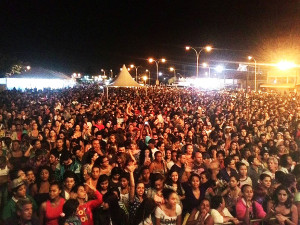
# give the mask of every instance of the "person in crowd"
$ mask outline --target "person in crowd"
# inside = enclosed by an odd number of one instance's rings
[[[271,175],[264,173],[260,175],[260,177],[259,184],[254,191],[254,197],[255,201],[256,201],[262,205],[265,211],[267,210],[267,204],[270,199],[271,199],[272,193],[272,188],[273,190],[272,183]]]
[[[223,196],[225,200],[225,205],[226,207],[232,215],[235,215],[235,206],[237,202],[241,195],[241,190],[239,187],[239,177],[235,176],[236,175],[231,175],[230,178],[228,185],[228,186],[221,194],[222,198]]]
[[[41,225],[59,225],[59,219],[61,215],[65,201],[65,199],[60,196],[61,194],[61,188],[59,183],[57,182],[53,182],[50,184],[49,193],[49,199],[41,204],[40,209],[39,216]]]
[[[213,225],[214,223],[212,216],[210,214],[210,201],[207,199],[203,199],[198,207],[194,209],[193,210],[190,215],[188,219],[186,224],[189,225]]]
[[[263,219],[266,215],[266,214],[261,205],[257,202],[253,200],[254,193],[253,190],[252,186],[248,184],[246,184],[242,186],[241,190],[242,194],[242,198],[240,198],[236,204],[236,217],[245,224],[250,224],[250,220],[255,219]]]
[[[154,200],[150,198],[145,198],[137,210],[136,215],[133,221],[133,225],[153,225],[152,214],[154,213],[157,206]]]
[[[51,169],[47,166],[43,166],[39,168],[39,170],[37,180],[37,182],[36,183],[32,185],[31,192],[31,194],[34,198],[38,205],[39,206],[48,199],[49,195],[49,192],[50,184],[52,181]]]
[[[20,199],[16,204],[16,216],[13,216],[9,218],[5,221],[4,225],[22,224],[39,225],[40,225],[40,221],[39,220],[34,214],[33,204],[30,199],[26,198],[22,199]]]
[[[279,185],[274,192],[273,198],[272,200],[274,201],[269,201],[268,205],[268,209],[267,211],[268,213],[265,219],[266,220],[267,220],[272,217],[276,218],[279,224],[286,224],[297,225],[298,223],[298,213],[297,208],[293,203],[292,195],[291,194],[287,188],[282,185]]]
[[[71,191],[76,184],[78,178],[77,178],[76,174],[72,171],[66,171],[64,174],[63,180],[62,197],[67,200],[71,197]]]
[[[164,186],[164,176],[159,173],[155,173],[157,174],[153,174],[152,180],[151,183],[151,188],[148,190],[147,195],[149,198],[153,198],[158,205],[163,203],[164,201],[164,199],[162,193]]]
[[[76,214],[79,218],[81,222],[82,225],[94,225],[94,223],[93,210],[100,206],[101,205],[103,201],[102,194],[96,189],[94,187],[91,183],[85,183],[85,185],[82,185],[74,186],[72,190],[72,193],[74,193],[76,197],[76,199],[79,203]],[[97,199],[87,201],[88,198],[87,191],[93,192],[93,196],[97,197],[95,198]]]
[[[241,188],[244,184],[248,184],[252,186],[252,181],[250,177],[248,175],[248,170],[247,166],[243,163],[238,163],[237,170],[238,168],[239,178],[240,186]]]
[[[149,167],[150,173],[159,173],[163,175],[167,175],[167,166],[165,162],[163,160],[162,153],[160,151],[156,151],[154,154],[154,159],[151,163]]]
[[[229,182],[230,176],[233,175],[238,175],[235,169],[235,163],[234,159],[230,156],[229,156],[224,159],[224,164],[225,168],[221,169],[219,173],[219,175],[220,179],[225,180],[223,181]]]
[[[20,177],[18,177],[11,182],[11,188],[12,196],[11,198],[4,207],[3,210],[2,214],[2,218],[4,221],[8,219],[8,218],[12,218],[17,217],[17,208],[16,204],[17,204],[19,200],[28,199],[32,203],[33,211],[36,212],[37,210],[37,206],[34,200],[31,196],[27,195],[26,194],[26,186],[22,178]]]
[[[177,200],[178,196],[177,196],[176,192],[170,189],[164,189],[163,192],[164,203],[157,207],[155,211],[155,213],[156,225],[165,224],[167,223],[171,225],[181,225],[182,219],[182,210],[180,206],[177,202]]]
[[[196,174],[192,174],[189,179],[189,181],[187,185],[186,183],[184,187],[185,191],[185,198],[183,201],[183,208],[185,211],[184,213],[188,212],[189,213],[200,204],[201,201],[204,197],[204,193],[201,193],[200,188],[200,176]]]
[[[251,179],[254,190],[257,187],[259,179],[259,177],[263,171],[263,169],[261,165],[261,163],[257,157],[253,156],[249,156],[248,159],[249,164],[248,171],[248,175]]]
[[[79,218],[76,215],[78,205],[79,207],[79,202],[75,199],[68,199],[63,206],[63,211],[60,216],[59,221],[59,225],[82,225],[82,224]]]
[[[173,170],[169,171],[169,174],[165,183],[165,188],[168,188],[174,190],[177,194],[179,198],[179,199],[181,202],[184,198],[185,200],[185,192],[180,182],[179,183],[179,179],[178,172],[176,170],[172,171]],[[179,203],[181,203],[180,201]]]
[[[225,201],[223,197],[218,195],[214,196],[213,196],[211,200],[211,215],[215,224],[220,224],[224,223],[231,222],[234,224],[238,224],[239,222],[239,220],[237,218],[233,217],[225,206]]]

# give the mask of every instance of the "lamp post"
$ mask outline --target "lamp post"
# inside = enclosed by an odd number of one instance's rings
[[[147,71],[149,74],[149,87],[151,83],[150,81],[151,79],[150,75],[150,70],[146,69],[146,73]]]
[[[159,74],[158,70],[159,62],[165,63],[167,61],[165,60],[167,59],[163,58],[159,60],[156,60],[152,58],[149,58],[148,61],[150,63],[155,62],[156,64],[157,74],[156,85],[159,85],[159,81],[158,78]]]
[[[104,69],[101,69],[101,72],[105,73],[102,75],[106,76],[105,71]]]
[[[146,97],[147,95],[147,89],[146,82],[148,78],[146,77],[148,76],[143,76],[143,78],[146,90]]]
[[[209,72],[208,74],[210,79],[210,73],[211,75],[210,70],[211,68],[210,67],[207,63],[203,63],[202,65],[204,68],[208,68]]]
[[[136,67],[135,65],[131,64],[130,67],[131,68],[135,68],[136,72],[136,82],[138,82],[137,77],[137,71],[139,67],[140,67],[142,66],[138,66]]]
[[[253,60],[255,64],[255,72],[254,70],[255,76],[255,93],[257,90],[257,77],[256,66],[257,64],[255,58],[251,56],[248,56],[249,61],[250,60]]]
[[[168,69],[172,72],[174,72],[175,82],[176,80],[176,69],[173,67],[171,67]]]
[[[199,77],[199,63],[200,53],[204,50],[208,52],[209,52],[213,49],[212,48],[211,46],[202,47],[197,51],[194,47],[188,46],[185,47],[185,48],[188,52],[191,49],[195,51],[196,55],[196,62],[197,66],[196,70],[197,78]]]
[[[111,78],[113,78],[113,70],[111,68],[110,71]]]

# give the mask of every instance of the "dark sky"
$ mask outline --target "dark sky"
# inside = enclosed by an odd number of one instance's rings
[[[71,0],[67,1],[25,0],[16,1],[12,0],[3,0],[0,4],[0,53],[9,55],[23,61],[29,62],[31,65],[44,67],[70,73],[77,71],[89,73],[98,73],[101,68],[117,70],[123,64],[131,63],[155,70],[154,66],[149,66],[145,60],[150,56],[167,58],[168,64],[164,67],[176,65],[177,70],[192,69],[195,64],[195,56],[193,52],[187,53],[184,49],[184,45],[201,46],[208,44],[218,48],[211,53],[202,55],[201,61],[208,61],[212,64],[223,60],[234,61],[243,61],[245,56],[254,52],[260,44],[262,36],[276,35],[276,30],[285,29],[287,24],[294,26],[296,22],[294,15],[300,14],[298,1],[278,0],[257,1],[253,0],[199,0],[195,1],[133,0],[83,1]]]

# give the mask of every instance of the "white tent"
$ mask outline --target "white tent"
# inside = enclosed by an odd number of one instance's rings
[[[108,85],[110,87],[141,87],[132,77],[128,71],[125,65],[126,64],[124,64],[121,71],[118,76],[115,80],[115,81]]]

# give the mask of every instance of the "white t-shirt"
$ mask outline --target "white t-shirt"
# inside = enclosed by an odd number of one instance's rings
[[[182,211],[182,210],[179,204],[176,204],[176,216],[172,217],[167,216],[163,210],[159,207],[156,208],[155,213],[155,217],[158,219],[160,219],[160,224],[163,225],[176,225],[177,221],[177,217],[181,215]]]
[[[151,218],[151,214],[147,217],[149,218],[147,218],[143,221],[140,222],[139,225],[153,225],[152,219]]]
[[[213,219],[215,224],[217,224],[224,223],[224,219],[222,215],[215,209],[211,209],[211,215]],[[224,208],[223,212],[225,216],[229,217],[233,217],[230,213],[227,208]]]

